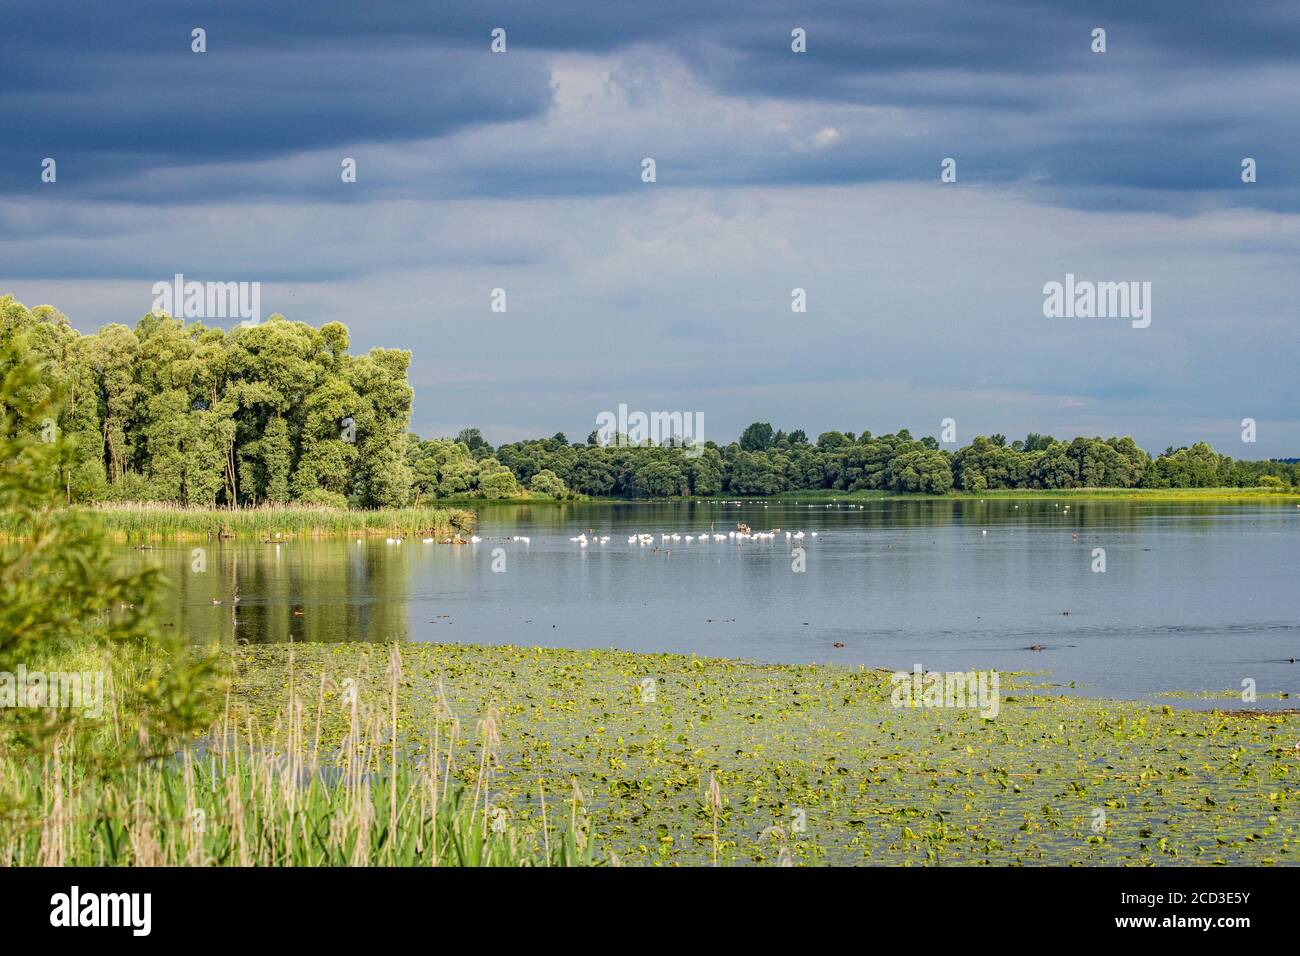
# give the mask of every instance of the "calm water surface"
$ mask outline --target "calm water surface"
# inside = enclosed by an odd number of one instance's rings
[[[1292,504],[1242,504],[943,500],[743,504],[701,502],[547,505],[485,505],[479,510],[481,543],[462,547],[380,539],[209,543],[204,572],[193,571],[192,544],[161,547],[142,556],[161,563],[172,586],[169,623],[197,640],[283,641],[407,640],[540,645],[685,653],[776,662],[833,662],[895,668],[1037,670],[1083,694],[1146,698],[1161,691],[1226,691],[1253,677],[1260,693],[1299,693],[1300,623],[1300,510]],[[755,530],[782,529],[774,541],[660,542],[659,533],[727,533],[743,520]],[[609,535],[609,543],[582,548],[568,539],[580,533]],[[653,546],[629,545],[629,533],[654,533]],[[791,570],[797,545],[805,550],[806,572]],[[1105,548],[1105,573],[1092,571],[1095,548]],[[1294,700],[1259,700],[1259,706],[1294,705]],[[805,531],[803,541],[786,541],[785,531]]]

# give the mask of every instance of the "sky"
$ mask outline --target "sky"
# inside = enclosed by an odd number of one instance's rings
[[[929,0],[651,4],[627,2],[352,2],[3,0],[0,20],[0,293],[59,308],[84,332],[147,314],[158,281],[260,282],[262,315],[349,326],[355,352],[379,345],[412,350],[413,430],[430,437],[478,426],[494,443],[563,432],[581,441],[607,410],[701,413],[705,438],[726,444],[753,420],[788,429],[932,433],[951,417],[962,445],[976,434],[1130,435],[1152,452],[1201,440],[1239,459],[1300,456],[1300,334],[1300,3],[1262,0],[1250,4]],[[1045,284],[1077,281],[1150,283],[1151,324],[1140,329],[1124,317],[1045,317]],[[1242,419],[1257,421],[1256,443],[1242,442]],[[805,290],[807,312],[792,312],[793,289]],[[791,50],[794,29],[806,31],[806,53]],[[356,182],[343,182],[343,159],[356,160]],[[41,181],[44,159],[56,160],[56,181]],[[205,30],[206,52],[192,52],[194,28]],[[955,160],[956,181],[941,180],[943,160]],[[494,289],[505,289],[505,312],[492,311]],[[1255,160],[1255,182],[1243,182],[1243,159]],[[490,49],[496,28],[505,30],[505,52]]]

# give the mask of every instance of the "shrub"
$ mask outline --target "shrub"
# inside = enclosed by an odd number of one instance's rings
[[[552,471],[548,469],[543,469],[533,476],[529,484],[529,490],[537,494],[545,495],[556,498],[563,498],[568,494],[568,490],[563,481]]]

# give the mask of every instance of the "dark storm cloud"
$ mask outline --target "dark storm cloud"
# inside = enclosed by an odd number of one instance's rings
[[[805,103],[809,109],[887,109],[907,117],[910,129],[880,137],[844,137],[835,149],[811,156],[738,141],[726,154],[682,146],[664,157],[674,185],[708,187],[932,179],[938,158],[956,156],[966,182],[1034,182],[1051,201],[1093,208],[1162,207],[1169,193],[1205,192],[1213,202],[1300,209],[1300,168],[1296,124],[1300,12],[1295,4],[1006,2],[753,2],[653,5],[625,0],[537,3],[184,2],[95,4],[68,0],[8,0],[0,9],[0,107],[7,129],[0,146],[0,193],[33,193],[42,157],[58,158],[62,191],[88,198],[145,203],[306,198],[345,202],[374,197],[554,196],[615,193],[637,187],[621,168],[619,150],[558,143],[503,155],[491,139],[455,163],[393,168],[350,194],[334,189],[336,163],[295,176],[254,164],[364,144],[410,145],[497,123],[505,130],[544,120],[553,98],[549,57],[643,48],[679,63],[707,89],[727,98]],[[1247,154],[1260,161],[1261,181],[1247,193],[1240,189],[1239,162]],[[497,25],[508,29],[510,54],[489,54],[489,33]],[[808,30],[809,53],[795,56],[788,47],[792,26]],[[1093,26],[1107,29],[1108,53],[1099,56],[1088,49]],[[207,29],[209,53],[190,53],[190,30]]]
[[[0,115],[5,116],[6,134],[0,147],[0,190],[30,192],[42,156],[56,157],[62,184],[96,188],[169,167],[272,158],[345,143],[408,141],[440,136],[473,124],[521,119],[542,112],[549,98],[548,75],[542,64],[519,57],[495,63],[462,47],[385,33],[374,27],[352,33],[342,21],[313,47],[303,35],[274,29],[241,14],[243,6],[200,9],[195,4],[153,9],[137,3],[95,6],[7,4],[0,13],[0,34],[5,37],[0,69]],[[196,25],[208,30],[208,54],[190,52],[190,29]],[[143,181],[134,190],[144,202],[156,199]],[[242,183],[256,193],[257,178],[245,176]],[[284,5],[263,4],[263,17]],[[63,16],[35,12],[62,8]]]

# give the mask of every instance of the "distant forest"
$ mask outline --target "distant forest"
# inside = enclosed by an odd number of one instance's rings
[[[10,296],[0,297],[0,364],[33,360],[45,366],[39,394],[10,396],[14,405],[59,397],[60,417],[39,427],[72,441],[74,448],[63,482],[69,501],[161,501],[203,506],[298,502],[390,508],[450,497],[589,496],[638,497],[761,495],[816,489],[940,494],[1005,489],[1228,487],[1295,488],[1300,482],[1300,466],[1294,462],[1234,460],[1201,443],[1151,456],[1128,438],[1060,440],[1038,433],[1010,442],[1002,435],[981,436],[956,451],[944,450],[934,437],[831,430],[816,437],[755,422],[725,447],[709,441],[691,454],[679,447],[600,445],[595,431],[579,444],[562,435],[492,447],[473,427],[452,438],[423,439],[409,431],[413,392],[407,380],[410,351],[376,348],[363,355],[349,354],[349,330],[338,322],[317,328],[276,315],[256,325],[225,330],[149,313],[132,328],[115,323],[83,336],[53,307],[26,308]]]

